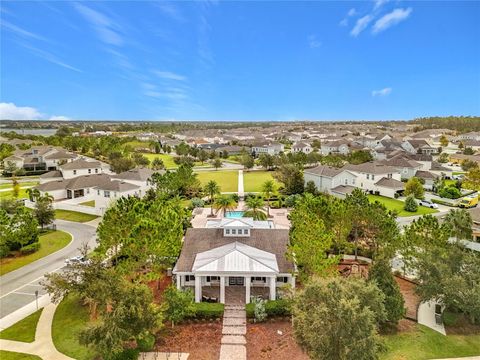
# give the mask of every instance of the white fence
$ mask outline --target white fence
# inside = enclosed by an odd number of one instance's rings
[[[93,215],[102,216],[106,210],[103,208],[99,208],[82,205],[76,204],[67,203],[62,201],[63,202],[54,202],[52,205],[54,209],[63,210],[73,211]],[[35,208],[35,203],[29,200],[25,200],[24,204],[28,208]]]

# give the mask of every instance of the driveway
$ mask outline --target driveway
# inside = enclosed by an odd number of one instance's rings
[[[88,243],[91,249],[96,245],[95,227],[85,224],[60,220],[56,220],[57,229],[70,233],[73,237],[73,241],[68,245],[62,249],[56,252],[0,277],[0,319],[1,319],[35,300],[35,291],[39,291],[39,296],[45,295],[45,290],[40,286],[40,282],[44,279],[44,274],[59,270],[64,266],[65,259],[79,254],[79,249],[84,242]]]

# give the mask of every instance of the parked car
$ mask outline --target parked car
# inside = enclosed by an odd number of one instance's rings
[[[479,195],[475,195],[471,196],[467,196],[462,199],[458,205],[461,208],[472,208],[477,206],[479,201],[478,196]]]
[[[465,177],[464,176],[463,174],[456,174],[458,175],[453,175],[452,178],[454,180],[461,180]]]
[[[427,200],[420,200],[419,203],[419,205],[430,208],[434,209],[438,209],[438,205],[434,203]]]
[[[87,262],[87,260],[84,256],[80,255],[79,255],[77,256],[76,256],[69,258],[66,259],[65,262],[66,265],[70,265],[78,263],[83,263]]]

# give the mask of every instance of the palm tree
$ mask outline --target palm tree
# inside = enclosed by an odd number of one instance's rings
[[[267,216],[270,217],[269,211],[270,207],[270,200],[271,196],[275,193],[276,189],[276,188],[275,184],[273,180],[268,180],[264,182],[262,186],[262,190],[263,194],[267,201]]]
[[[248,210],[244,214],[245,217],[251,217],[255,220],[266,220],[267,218],[267,214],[263,211],[264,201],[261,197],[257,196],[259,197],[250,197],[246,199],[245,203]]]
[[[29,197],[30,201],[35,201],[40,195],[40,191],[37,189],[33,188],[30,188],[26,189],[26,192]]]
[[[216,195],[220,193],[220,188],[216,181],[212,180],[210,180],[206,185],[204,189],[204,191],[208,194],[210,198],[211,210],[211,216],[213,216],[213,208],[215,196]]]
[[[445,223],[447,223],[451,226],[452,232],[452,236],[454,236],[458,239],[470,239],[472,235],[472,228],[473,222],[470,213],[464,209],[451,209],[445,217]]]
[[[237,206],[236,202],[231,195],[221,195],[216,199],[214,204],[212,205],[218,210],[222,210],[225,217],[226,211],[232,210]]]

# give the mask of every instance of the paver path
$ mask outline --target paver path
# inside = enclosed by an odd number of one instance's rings
[[[31,343],[7,340],[0,339],[0,349],[10,351],[21,353],[25,353],[39,356],[44,360],[75,360],[57,351],[53,343],[51,331],[53,318],[57,305],[53,304],[49,304],[43,310],[37,325],[35,336],[35,341]]]
[[[226,304],[224,313],[221,346],[219,360],[246,360],[246,340],[245,336],[246,332],[246,313],[244,305],[230,305]]]
[[[243,170],[239,170],[238,175],[238,196],[243,199],[244,195],[244,183]]]

